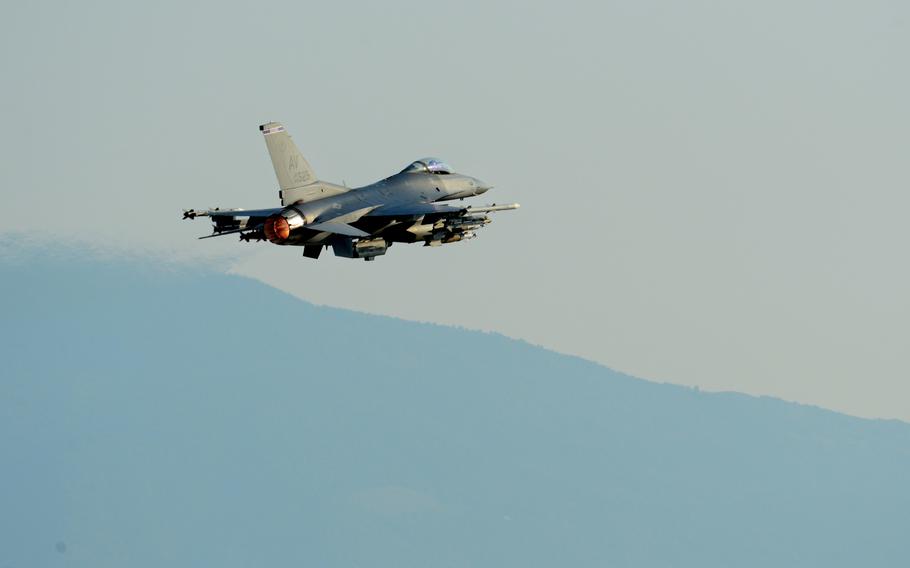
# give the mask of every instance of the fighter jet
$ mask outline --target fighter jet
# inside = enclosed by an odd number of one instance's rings
[[[351,188],[319,180],[281,123],[270,122],[260,126],[278,181],[281,207],[253,210],[232,209],[184,210],[183,218],[209,217],[213,224],[213,233],[199,238],[238,234],[241,241],[266,241],[279,245],[303,247],[303,257],[317,259],[324,248],[331,247],[336,256],[372,260],[386,253],[391,244],[423,242],[425,246],[437,246],[475,238],[477,230],[492,222],[488,213],[519,208],[519,204],[469,206],[439,203],[479,196],[493,187],[474,177],[456,173],[444,162],[435,158],[426,158],[415,161],[398,173],[375,183],[359,188]]]

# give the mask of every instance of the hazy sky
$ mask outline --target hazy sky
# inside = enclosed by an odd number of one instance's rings
[[[479,2],[438,3],[390,1],[376,4],[291,2],[239,7],[215,3],[6,3],[0,12],[2,229],[39,233],[50,238],[83,238],[143,254],[211,258],[311,301],[390,315],[502,332],[655,380],[774,395],[867,416],[910,418],[909,194],[910,6],[904,2],[560,2],[549,5]],[[299,249],[237,243],[233,237],[196,241],[208,225],[179,221],[182,207],[273,207],[278,189],[257,125],[268,120],[283,121],[321,178],[360,186],[385,176],[417,158],[431,154],[497,186],[480,201],[520,201],[523,209],[501,215],[473,241],[432,249],[400,245],[372,264],[327,256],[315,263],[301,258]]]

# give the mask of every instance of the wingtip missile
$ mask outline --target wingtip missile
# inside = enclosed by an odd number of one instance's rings
[[[193,209],[183,210],[182,220],[190,219],[194,219],[197,217],[209,216],[209,211],[206,210],[200,211]]]
[[[466,213],[470,214],[473,213],[483,213],[501,211],[519,209],[521,204],[515,203],[499,205],[495,204],[487,205],[489,206],[477,207],[471,206],[466,208]]]

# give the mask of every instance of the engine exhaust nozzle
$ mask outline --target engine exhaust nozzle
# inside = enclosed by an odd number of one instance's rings
[[[281,243],[288,239],[293,231],[305,225],[305,220],[298,210],[290,207],[283,210],[280,214],[269,216],[263,224],[263,230],[267,240],[273,243]]]
[[[273,243],[281,242],[287,239],[290,234],[290,226],[286,218],[280,215],[274,215],[267,218],[264,224],[264,232],[267,240]]]

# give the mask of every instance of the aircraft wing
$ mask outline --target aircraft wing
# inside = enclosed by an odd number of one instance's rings
[[[364,216],[369,217],[398,217],[436,214],[447,217],[493,212],[516,209],[521,206],[517,203],[498,205],[494,204],[486,206],[457,206],[435,203],[415,203],[411,204],[380,206]]]
[[[270,216],[281,212],[283,208],[271,208],[269,209],[248,210],[238,209],[217,209],[199,210],[191,209],[183,211],[183,219],[194,219],[198,217],[211,217],[213,225],[213,233],[199,238],[203,239],[240,233],[242,240],[246,236],[261,230],[264,221]]]
[[[371,233],[351,224],[361,219],[372,218],[384,223],[396,224],[399,219],[425,217],[425,221],[432,223],[439,219],[460,218],[459,225],[471,225],[467,221],[482,221],[475,215],[498,211],[516,209],[519,204],[492,205],[479,207],[473,206],[457,206],[435,203],[410,203],[363,208],[326,219],[317,219],[318,222],[305,225],[307,229],[358,238],[368,237]],[[241,233],[241,239],[260,232],[265,221],[270,216],[280,214],[285,208],[276,208],[252,210],[232,209],[186,210],[183,214],[183,219],[193,219],[204,215],[213,219],[214,230],[212,234],[199,238],[209,238],[223,235]]]
[[[202,239],[231,234],[252,232],[261,230],[265,219],[273,215],[280,214],[285,208],[276,208],[253,210],[234,209],[230,210],[213,209],[209,210],[190,210],[184,211],[183,219],[191,219],[204,216],[212,218],[214,229],[214,233],[198,238]],[[308,225],[307,228],[316,231],[333,233],[353,237],[367,237],[368,233],[344,222],[344,219],[339,218],[328,222],[324,222]]]
[[[422,202],[424,203],[393,204],[381,206],[363,215],[361,227],[372,227],[373,234],[386,232],[403,234],[409,232],[408,238],[424,241],[427,246],[438,246],[442,244],[475,238],[477,231],[493,221],[485,214],[500,211],[520,208],[518,203],[500,205],[474,206],[464,206]]]
[[[254,210],[234,209],[224,209],[196,210],[192,209],[184,211],[183,216],[184,219],[193,219],[200,216],[206,216],[215,218],[234,217],[232,218],[243,217],[267,217],[274,214],[279,214],[285,208],[275,208]]]
[[[449,205],[433,203],[409,203],[411,204],[391,205],[381,206],[366,214],[365,216],[372,217],[399,217],[416,215],[441,214],[457,215],[462,213],[468,209],[467,207],[457,207]]]

